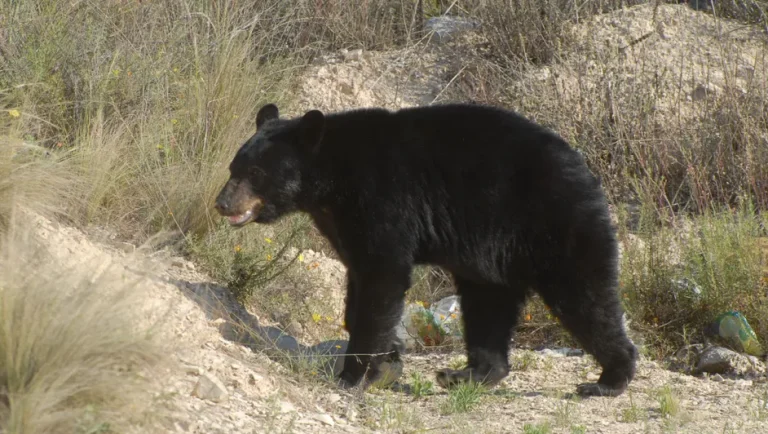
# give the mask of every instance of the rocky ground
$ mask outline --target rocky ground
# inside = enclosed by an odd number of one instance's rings
[[[168,432],[210,433],[325,432],[568,432],[623,433],[638,432],[763,433],[768,425],[768,385],[764,371],[757,369],[743,375],[694,376],[669,371],[656,362],[641,359],[636,378],[626,394],[618,398],[575,400],[570,394],[579,382],[595,381],[600,371],[590,356],[565,356],[555,351],[512,351],[514,371],[498,388],[476,397],[477,405],[462,413],[461,405],[474,402],[473,396],[455,396],[437,387],[420,397],[394,390],[374,390],[363,395],[342,391],[304,371],[292,372],[280,358],[260,350],[258,342],[233,330],[233,324],[266,325],[270,319],[257,318],[191,263],[164,250],[142,249],[112,240],[109,234],[94,231],[84,232],[40,218],[36,221],[36,233],[62,265],[77,267],[112,264],[127,277],[139,279],[152,296],[147,300],[146,318],[162,317],[174,365],[164,378],[156,379],[172,415]],[[456,59],[446,59],[441,44],[427,44],[402,51],[385,53],[345,52],[327,56],[310,69],[302,89],[300,110],[315,108],[331,110],[373,105],[397,107],[431,103],[438,100],[457,74]],[[595,51],[600,39],[619,47],[649,32],[651,36],[639,49],[658,63],[667,58],[673,76],[687,75],[674,68],[677,48],[683,45],[694,51],[707,44],[707,32],[728,32],[735,38],[744,38],[743,62],[739,63],[738,75],[746,81],[762,70],[748,64],[753,48],[738,29],[714,23],[710,16],[679,5],[663,6],[654,25],[650,20],[651,9],[645,6],[603,17],[583,28],[584,48]],[[434,370],[455,363],[461,352],[406,354],[403,382],[414,384],[413,374],[432,381]],[[338,311],[343,280],[343,266],[321,255],[315,259],[320,265],[307,273],[317,273]],[[693,100],[737,83],[727,83],[715,73],[704,80],[694,77],[689,80],[690,93],[674,97]],[[313,345],[310,323],[296,325],[297,349]],[[567,72],[552,70],[531,78],[569,80]],[[701,59],[716,62],[715,55],[702,48]],[[644,71],[624,71],[643,77]]]

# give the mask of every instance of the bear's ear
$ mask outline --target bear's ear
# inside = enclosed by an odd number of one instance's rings
[[[257,129],[260,129],[266,121],[274,119],[278,119],[279,115],[278,107],[274,104],[270,103],[263,106],[258,112],[256,118],[256,123]]]
[[[317,151],[325,131],[325,116],[320,110],[311,110],[304,115],[300,120],[299,129],[300,131],[299,136],[300,146],[306,151],[313,153]]]

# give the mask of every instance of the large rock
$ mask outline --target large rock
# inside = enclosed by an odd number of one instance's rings
[[[695,370],[697,374],[705,373],[714,374],[733,374],[743,376],[753,374],[761,374],[765,372],[765,365],[756,358],[741,354],[722,347],[713,346],[706,349],[700,354]]]
[[[200,377],[192,393],[195,396],[201,399],[217,402],[221,402],[227,398],[228,394],[226,387],[219,379],[212,375],[205,373],[200,376]]]

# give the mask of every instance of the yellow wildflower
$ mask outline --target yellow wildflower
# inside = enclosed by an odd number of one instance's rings
[[[303,262],[304,260],[304,256],[303,254],[299,254],[298,258],[299,262]]]
[[[272,256],[271,254],[267,254],[266,257],[267,260],[272,260]]]
[[[320,321],[322,317],[321,315],[317,313],[313,313],[312,316],[313,321],[317,323],[318,322]]]
[[[20,114],[19,110],[13,109],[9,109],[8,112],[10,116],[16,118],[20,117],[21,113]]]
[[[267,237],[267,238],[264,239],[266,242],[271,244],[272,243],[272,239]]]
[[[240,252],[242,249],[241,245],[235,245],[234,249],[236,253],[237,252]]]

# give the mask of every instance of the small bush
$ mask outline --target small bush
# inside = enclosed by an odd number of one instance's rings
[[[768,331],[768,296],[762,268],[765,260],[765,252],[760,249],[759,237],[763,232],[762,225],[752,209],[746,208],[733,212],[710,213],[692,220],[684,237],[677,231],[666,229],[647,232],[640,242],[627,242],[622,263],[622,298],[630,316],[643,331],[649,345],[662,355],[685,345],[691,336],[703,340],[705,328],[721,313],[731,310],[739,311],[746,316],[758,336],[765,336]]]
[[[191,238],[187,245],[188,252],[201,263],[204,269],[217,279],[225,283],[238,301],[245,303],[252,301],[253,296],[268,283],[289,270],[298,258],[297,254],[289,257],[288,252],[290,248],[300,246],[300,235],[306,231],[307,219],[290,219],[287,221],[270,229],[277,229],[273,236],[268,236],[263,229],[254,225],[240,229],[229,228],[226,222],[220,222],[216,229],[205,236]],[[264,294],[260,294],[259,300],[264,303]]]

